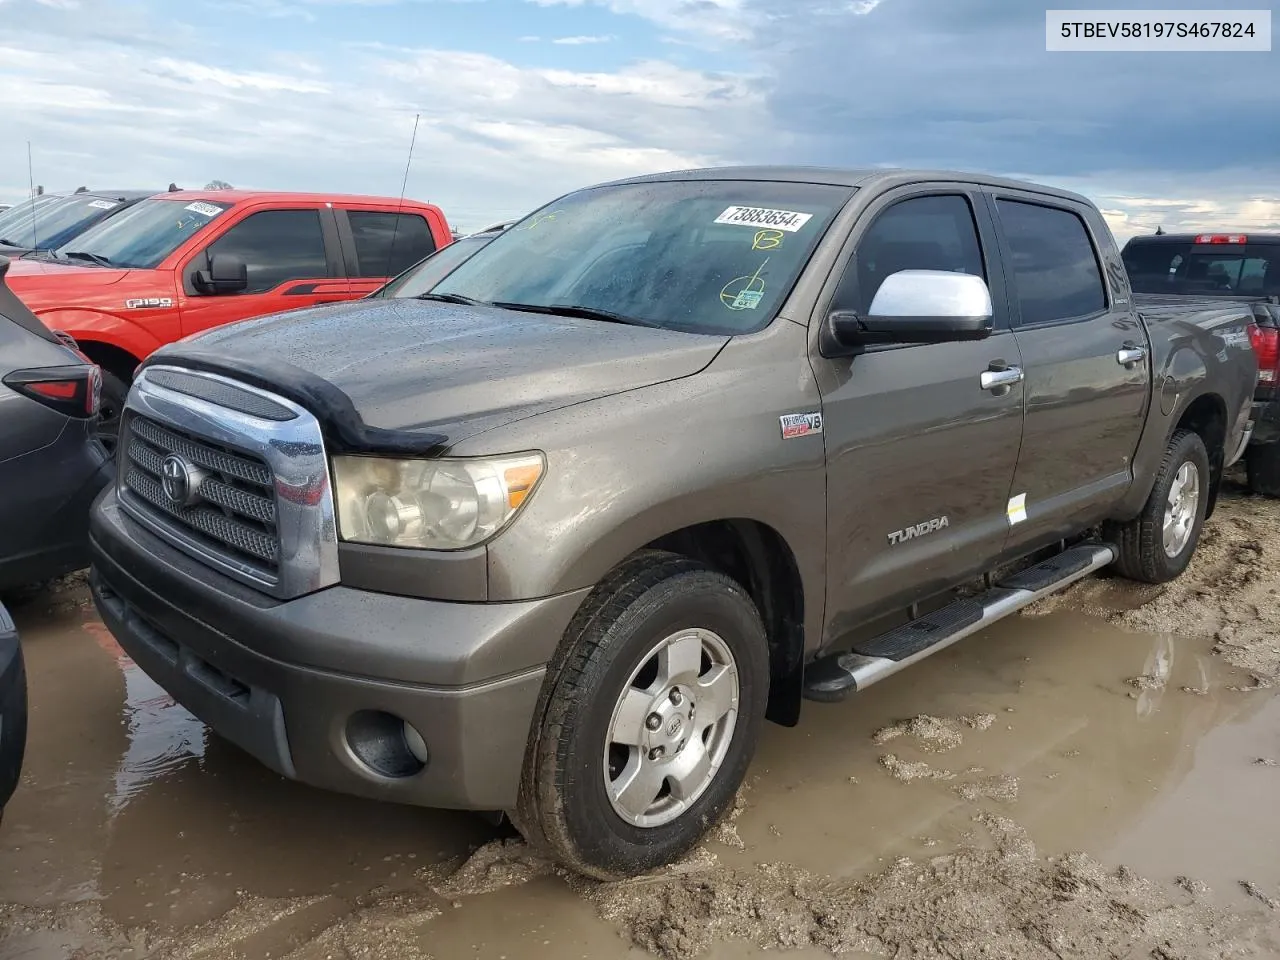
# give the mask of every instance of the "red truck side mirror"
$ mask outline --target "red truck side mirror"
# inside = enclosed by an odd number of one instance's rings
[[[211,295],[237,293],[242,292],[248,288],[247,266],[243,260],[233,254],[217,253],[210,258],[208,268],[196,271],[193,278],[193,284],[200,293]]]

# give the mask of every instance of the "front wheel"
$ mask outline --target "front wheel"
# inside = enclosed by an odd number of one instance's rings
[[[1127,523],[1110,525],[1110,536],[1117,544],[1120,554],[1114,566],[1126,578],[1149,583],[1164,583],[1174,579],[1186,569],[1196,548],[1207,509],[1210,485],[1210,472],[1208,455],[1201,436],[1191,431],[1179,429],[1170,439],[1153,487],[1141,514]]]
[[[765,630],[754,604],[738,583],[687,558],[651,551],[624,564],[599,585],[576,616],[550,669],[533,727],[516,820],[529,841],[577,871],[601,879],[617,879],[654,869],[681,857],[724,815],[743,779],[757,741],[767,702],[769,673]]]

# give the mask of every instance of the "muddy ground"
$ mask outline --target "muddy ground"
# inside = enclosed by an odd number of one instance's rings
[[[769,728],[733,817],[687,861],[658,875],[618,884],[585,883],[536,860],[519,840],[467,815],[400,808],[330,795],[281,780],[205,730],[134,667],[99,623],[78,578],[14,601],[31,672],[32,724],[25,780],[0,829],[0,956],[3,960],[273,958],[292,960],[623,957],[724,958],[784,950],[793,957],[1158,958],[1280,957],[1280,505],[1231,490],[1208,527],[1191,571],[1163,590],[1096,579],[936,656],[842,705],[809,705],[798,729]]]

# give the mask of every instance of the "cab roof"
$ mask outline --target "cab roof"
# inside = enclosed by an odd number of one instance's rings
[[[339,203],[367,203],[388,206],[403,204],[406,208],[421,208],[435,205],[407,198],[402,201],[395,197],[332,193],[234,190],[187,190],[154,194],[157,199],[191,202],[197,200],[239,203],[249,201],[270,202]]]
[[[874,187],[885,188],[923,182],[956,182],[1023,190],[1092,205],[1084,196],[1073,192],[1028,181],[977,173],[945,170],[900,168],[840,168],[799,165],[760,165],[756,166],[728,166],[682,170],[633,177],[612,182],[617,184],[667,181],[672,180],[735,180],[824,184],[863,189]]]
[[[1157,243],[1189,243],[1194,245],[1197,237],[1229,235],[1246,237],[1248,244],[1280,244],[1280,233],[1270,232],[1260,232],[1249,230],[1228,230],[1215,228],[1192,233],[1172,233],[1141,235],[1132,237],[1128,242]]]

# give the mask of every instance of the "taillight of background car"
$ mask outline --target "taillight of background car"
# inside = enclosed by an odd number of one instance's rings
[[[1250,340],[1258,361],[1258,382],[1262,384],[1275,385],[1280,371],[1280,329],[1273,327],[1263,327],[1252,323],[1249,327]]]
[[[98,414],[102,380],[100,367],[92,364],[51,367],[15,371],[5,376],[2,381],[6,386],[67,416],[82,419],[92,418]]]

